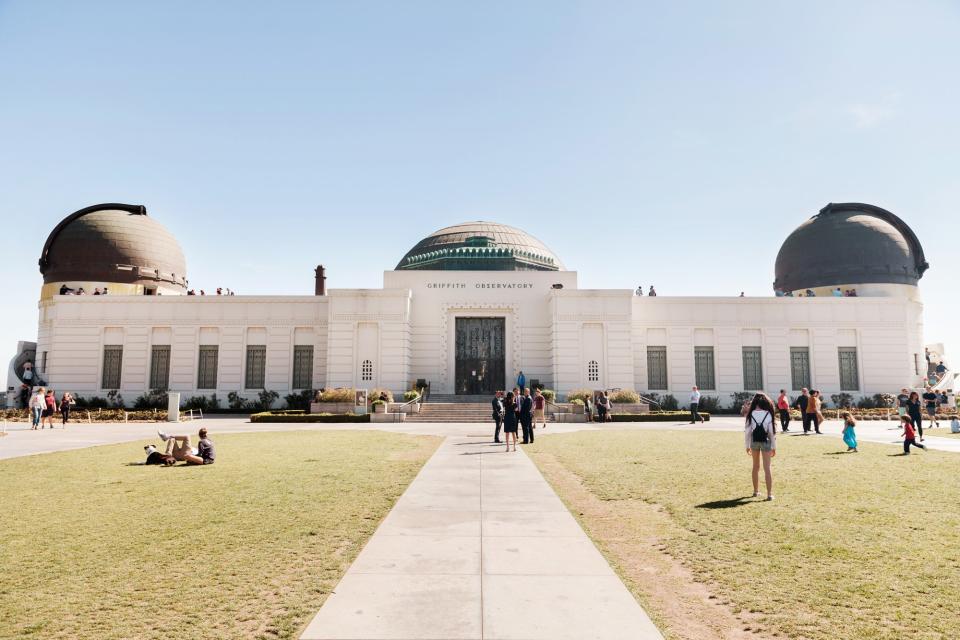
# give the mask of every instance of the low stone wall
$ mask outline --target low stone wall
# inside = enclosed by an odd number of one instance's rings
[[[353,403],[345,402],[322,402],[320,403],[314,402],[310,404],[310,413],[323,413],[342,414],[355,413],[355,407]]]
[[[404,422],[405,420],[406,414],[401,412],[389,412],[385,413],[374,413],[370,414],[370,422],[375,423],[389,423]]]
[[[643,403],[612,403],[611,409],[611,413],[618,414],[646,414],[650,412],[650,405]]]

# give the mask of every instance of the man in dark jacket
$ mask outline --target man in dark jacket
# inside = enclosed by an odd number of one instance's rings
[[[523,436],[522,445],[534,442],[534,436],[532,427],[533,407],[533,400],[530,394],[530,389],[526,387],[523,391],[523,396],[520,403],[520,421],[522,428]]]
[[[492,416],[495,423],[495,434],[494,443],[500,443],[500,431],[503,423],[504,411],[502,400],[502,391],[496,391],[491,403],[492,407]]]
[[[808,433],[810,431],[813,414],[807,414],[806,409],[809,399],[809,390],[805,387],[801,390],[801,394],[797,399],[794,406],[798,408],[802,418],[802,424],[804,433]]]

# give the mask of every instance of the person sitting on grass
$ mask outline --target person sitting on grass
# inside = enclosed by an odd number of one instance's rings
[[[914,426],[913,420],[909,415],[901,417],[901,427],[904,431],[900,435],[904,437],[904,455],[910,455],[910,447],[913,446],[926,450],[926,446],[917,442],[916,441],[916,433]]]
[[[841,416],[844,422],[844,425],[842,434],[844,443],[848,446],[847,452],[858,452],[857,441],[855,431],[856,422],[851,413],[845,411]]]
[[[175,464],[176,460],[172,455],[160,453],[154,445],[150,444],[145,446],[144,449],[147,456],[145,463],[147,465],[158,465],[171,466]]]
[[[213,444],[207,437],[207,428],[201,428],[198,433],[200,440],[196,449],[192,448],[189,435],[172,435],[158,430],[159,437],[167,443],[166,453],[173,456],[175,460],[187,462],[192,465],[202,465],[213,464],[215,460],[215,452]]]
[[[960,417],[955,415],[951,421],[951,433],[960,433]]]
[[[757,393],[754,397],[747,413],[745,423],[745,442],[747,455],[752,455],[753,461],[752,471],[753,497],[759,497],[759,469],[762,458],[768,502],[773,500],[772,488],[773,484],[771,468],[771,458],[776,455],[776,430],[773,420],[773,402],[765,393]]]

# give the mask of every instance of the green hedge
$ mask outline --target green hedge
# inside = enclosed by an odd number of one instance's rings
[[[366,423],[370,422],[370,415],[318,413],[320,414],[292,414],[288,412],[264,412],[250,415],[250,419],[252,423]]]
[[[673,412],[653,412],[645,414],[612,414],[612,422],[676,422],[680,421],[689,422],[690,416],[690,412],[686,411],[677,411]],[[700,412],[700,416],[706,421],[710,421],[711,417],[709,413]]]

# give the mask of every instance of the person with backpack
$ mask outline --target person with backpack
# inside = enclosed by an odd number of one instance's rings
[[[762,459],[768,501],[772,501],[774,497],[772,492],[773,482],[771,468],[771,458],[776,455],[776,429],[774,425],[774,408],[773,403],[767,395],[761,392],[756,394],[753,399],[746,417],[744,430],[746,453],[752,456],[753,463],[752,467],[753,497],[759,497],[759,467]]]

